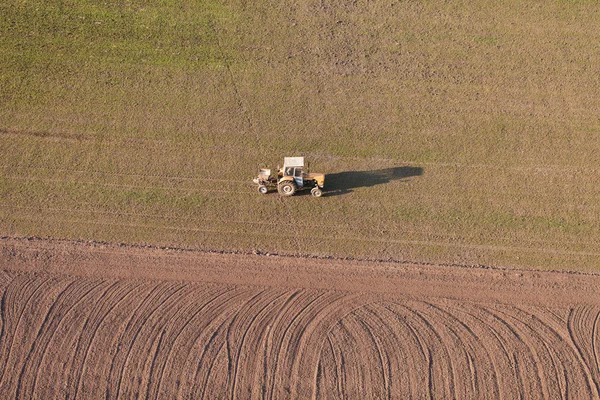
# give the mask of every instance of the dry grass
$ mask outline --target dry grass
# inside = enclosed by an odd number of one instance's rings
[[[0,233],[165,244],[207,248],[246,249],[527,267],[581,269],[596,269],[600,257],[599,114],[600,16],[596,1],[504,2],[284,2],[276,6],[268,2],[127,2],[111,5],[77,1],[35,2],[8,1],[0,5],[0,129],[1,177]],[[337,190],[318,200],[304,196],[288,199],[257,195],[249,180],[259,166],[280,164],[284,155],[306,154],[315,169],[331,174],[361,171],[354,184],[326,181]],[[409,165],[420,173],[386,182],[377,171]]]

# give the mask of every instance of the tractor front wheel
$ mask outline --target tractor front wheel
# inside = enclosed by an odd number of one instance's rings
[[[295,194],[296,188],[294,184],[290,181],[283,181],[285,182],[281,182],[278,186],[278,191],[280,195],[285,196],[291,196]]]
[[[258,188],[259,193],[263,194],[267,194],[268,190],[267,186],[263,185],[259,185]]]
[[[322,191],[318,187],[314,187],[316,188],[311,189],[311,192],[312,196],[317,197],[317,198],[322,196]]]

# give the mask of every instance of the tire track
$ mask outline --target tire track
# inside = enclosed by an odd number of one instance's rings
[[[549,255],[566,256],[591,257],[600,257],[600,252],[590,251],[565,250],[556,248],[547,248],[501,245],[476,244],[466,243],[459,243],[450,241],[418,240],[388,239],[375,237],[357,236],[313,236],[310,236],[310,240],[329,241],[384,243],[391,245],[434,246],[446,248],[478,250],[485,251],[494,251],[518,253],[537,253]],[[212,229],[162,225],[155,225],[135,223],[124,223],[101,221],[94,221],[78,219],[61,219],[61,222],[73,224],[108,226],[176,231],[219,234],[231,236],[239,235],[239,230],[232,230]],[[282,239],[289,239],[298,242],[304,237],[293,234],[280,234],[260,232],[252,232],[252,236],[266,237],[270,237]],[[47,222],[45,218],[34,216],[19,216],[12,218],[23,220]]]
[[[196,282],[90,278],[16,272],[0,273],[0,351],[2,366],[0,392],[8,398],[165,398],[343,398],[556,398],[597,397],[599,307],[592,305],[552,306],[522,305],[508,297],[504,301],[486,302],[460,299],[423,298],[318,289],[236,285]]]
[[[589,392],[595,394],[593,395],[600,398],[600,373],[596,356],[596,351],[595,344],[598,340],[596,327],[600,311],[598,307],[586,306],[580,306],[570,310],[567,325],[571,341],[578,353],[581,361],[585,366],[589,380]]]
[[[145,398],[159,398],[164,378],[165,369],[175,349],[174,345],[193,319],[195,318],[214,302],[217,302],[234,289],[226,287],[210,286],[199,293],[197,290],[192,293],[190,300],[186,302],[182,299],[183,306],[177,312],[166,325],[161,334],[165,337],[162,345],[157,350],[155,357],[159,364],[151,371]],[[152,381],[156,384],[151,385]]]
[[[242,301],[251,292],[247,290],[237,290],[231,287],[223,287],[215,286],[206,291],[202,291],[201,295],[195,298],[188,309],[182,310],[180,321],[181,325],[177,324],[169,326],[166,332],[167,338],[166,346],[162,348],[165,354],[160,359],[164,359],[160,371],[160,378],[157,378],[156,393],[154,397],[151,389],[149,398],[161,398],[167,396],[175,391],[167,384],[174,381],[173,377],[179,374],[183,375],[182,362],[176,362],[183,354],[187,357],[192,353],[192,349],[208,331],[212,332],[209,324],[221,318],[228,320],[230,314],[227,310],[235,307],[229,306]],[[210,316],[210,320],[204,321],[204,317]],[[189,332],[191,339],[186,339]]]
[[[78,316],[81,313],[79,307],[83,304],[91,297],[96,297],[102,291],[105,281],[101,279],[86,281],[86,286],[82,288],[78,286],[71,294],[65,292],[63,304],[60,303],[60,299],[56,300],[55,304],[58,304],[56,314],[51,317],[51,322],[40,331],[43,334],[36,339],[36,344],[39,344],[41,354],[36,354],[36,359],[32,362],[37,370],[34,375],[31,392],[32,395],[36,393],[36,388],[38,384],[38,377],[44,377],[48,375],[42,372],[46,370],[49,370],[57,374],[61,371],[50,362],[46,369],[43,366],[49,352],[55,347],[71,349],[73,347],[52,343],[55,339],[62,340],[72,337],[74,332],[81,329],[81,322]],[[54,356],[72,358],[72,350]],[[62,331],[64,326],[66,331]],[[60,362],[59,365],[65,365]]]
[[[114,312],[117,307],[137,290],[139,291],[143,290],[142,285],[137,282],[124,282],[114,281],[112,285],[108,286],[106,290],[95,303],[93,308],[90,310],[78,340],[68,376],[73,378],[72,384],[66,386],[70,389],[67,393],[67,399],[76,399],[81,389],[81,377],[85,375],[87,361],[98,333],[110,314]]]
[[[33,338],[30,337],[29,332],[34,331],[35,327],[40,325],[39,319],[33,311],[43,295],[47,292],[53,293],[52,289],[56,290],[57,282],[61,281],[56,277],[34,278],[30,280],[25,275],[22,282],[17,277],[5,292],[3,298],[3,311],[7,327],[5,331],[9,335],[6,339],[2,338],[1,343],[9,342],[9,346],[2,346],[3,350],[0,354],[2,358],[2,366],[0,378],[0,392],[11,393],[16,397],[16,388],[18,376],[17,370],[20,370],[25,361],[25,356],[20,350],[25,351],[33,346]],[[15,318],[11,318],[11,312],[18,315],[12,330],[10,323]],[[23,290],[26,295],[24,301],[19,302],[19,294]],[[18,347],[14,344],[20,337],[24,338],[18,342]],[[10,306],[17,308],[11,311]],[[19,327],[22,330],[19,335]],[[4,314],[5,309],[8,314]]]

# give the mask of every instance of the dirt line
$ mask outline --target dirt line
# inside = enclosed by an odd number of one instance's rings
[[[95,174],[105,176],[112,176],[135,177],[150,178],[173,179],[199,181],[230,182],[233,183],[248,183],[248,180],[217,179],[218,178],[205,178],[194,176],[181,176],[162,174],[147,174],[125,173],[107,171],[97,170],[81,170],[61,168],[45,167],[40,167],[25,165],[0,165],[0,168],[11,169],[17,168],[18,169],[36,170],[47,171],[55,171],[79,174]]]
[[[124,188],[133,189],[155,190],[153,189],[166,190],[191,191],[204,192],[227,193],[241,193],[246,194],[246,192],[242,192],[238,190],[221,190],[209,189],[194,187],[190,188],[174,186],[137,185],[102,182],[86,181],[82,181],[67,179],[48,178],[34,177],[16,176],[5,176],[5,178],[19,180],[34,181],[38,181],[50,183],[59,183],[76,184]],[[246,182],[249,188],[252,185],[248,182]]]
[[[363,157],[325,154],[320,153],[306,152],[305,156],[314,159],[341,160],[364,162],[368,161],[393,165],[419,165],[428,167],[443,168],[480,169],[532,172],[545,172],[564,173],[565,171],[576,172],[584,172],[598,174],[600,173],[600,168],[596,168],[583,166],[543,164],[537,165],[512,165],[506,166],[494,164],[472,163],[461,163],[438,161],[430,161],[412,160],[383,157],[371,157],[367,158]],[[97,140],[95,136],[80,134],[63,134],[39,133],[20,131],[19,132],[0,129],[0,136],[11,137],[21,137],[25,136],[40,140],[65,141],[73,142],[88,141],[93,141]],[[164,144],[180,144],[181,142],[176,140],[144,138],[140,137],[125,137],[121,139],[104,139],[103,144],[122,145],[125,143],[130,143],[138,145],[141,142]],[[230,148],[236,148],[247,150],[247,146],[239,144],[232,143],[227,145]],[[241,109],[245,110],[241,101],[236,98],[236,102]],[[247,121],[251,124],[250,119],[246,115]]]
[[[85,398],[147,397],[218,398],[507,398],[559,398],[598,397],[596,354],[600,275],[551,272],[496,270],[377,262],[258,256],[249,254],[226,254],[50,240],[0,238],[0,270],[9,278],[0,282],[2,334],[0,342],[0,385],[6,397]]]
[[[11,210],[27,210],[39,212],[48,211],[48,212],[66,214],[90,214],[112,216],[122,216],[146,218],[153,218],[172,221],[190,221],[190,217],[181,217],[175,216],[154,214],[99,210],[90,210],[67,208],[15,206],[0,205],[0,209]],[[193,221],[220,224],[224,222],[238,225],[240,224],[270,226],[280,226],[282,222],[254,220],[256,221],[236,219],[221,219],[217,220],[208,218],[200,218],[194,217]],[[464,235],[460,236],[455,234],[439,233],[433,234],[427,231],[412,230],[402,229],[403,234],[414,234],[457,241],[472,240],[478,237],[475,235]],[[528,244],[528,250],[536,245],[552,246],[569,244],[578,246],[585,245],[595,246],[599,243],[594,242],[572,241],[563,241],[559,242],[544,240],[536,240],[527,242],[520,241],[521,244]],[[294,221],[293,226],[297,227],[322,229],[323,228],[336,229],[340,231],[347,230],[349,226],[345,225],[328,223],[310,224]],[[355,237],[341,237],[340,240],[360,240]],[[374,232],[381,231],[381,227],[374,226],[369,229]],[[22,218],[38,220],[42,218],[29,216]],[[494,240],[505,241],[510,241],[506,238],[497,238]],[[428,241],[436,246],[440,242]],[[480,245],[483,246],[489,246],[484,244],[470,244],[474,246]],[[295,236],[300,240],[303,236]],[[307,238],[313,238],[316,236],[312,235]],[[161,226],[156,224],[155,229]],[[181,227],[182,231],[188,228]],[[546,251],[544,247],[540,251]],[[320,238],[326,241],[327,238]],[[170,229],[166,225],[165,229]],[[371,241],[376,239],[370,238]],[[506,245],[510,247],[510,243]]]
[[[428,247],[432,246],[448,248],[459,248],[488,251],[504,251],[522,253],[532,253],[549,254],[571,256],[600,257],[600,252],[588,251],[575,251],[544,247],[543,248],[501,245],[475,244],[420,240],[387,239],[355,236],[317,236],[313,235],[311,239],[316,239],[324,241],[350,241],[383,243],[422,246]],[[237,231],[231,231],[219,229],[196,228],[164,225],[155,225],[132,223],[125,223],[102,221],[97,221],[70,219],[60,218],[62,222],[90,225],[113,226],[147,229],[162,229],[172,231],[224,234],[233,235],[240,233]],[[274,237],[290,239],[298,243],[299,237],[293,234],[275,234],[260,232],[254,232],[253,235],[264,237]],[[37,216],[18,216],[17,219],[35,221],[45,221],[45,218]]]
[[[390,293],[423,296],[446,296],[451,297],[494,300],[502,299],[519,303],[532,301],[536,302],[600,304],[600,275],[594,274],[518,270],[500,270],[368,261],[336,260],[218,253],[152,248],[144,248],[94,243],[88,243],[54,240],[30,240],[4,237],[0,241],[0,269],[20,271],[58,273],[82,276],[151,279],[182,280],[266,286],[272,285],[301,288],[315,288],[365,292]]]

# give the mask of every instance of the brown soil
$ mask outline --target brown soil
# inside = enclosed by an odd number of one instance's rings
[[[599,357],[600,349],[600,275],[590,274],[491,269],[358,261],[332,260],[244,254],[226,254],[60,241],[6,238],[0,239],[0,392],[6,398],[254,398],[580,398],[600,397]]]

